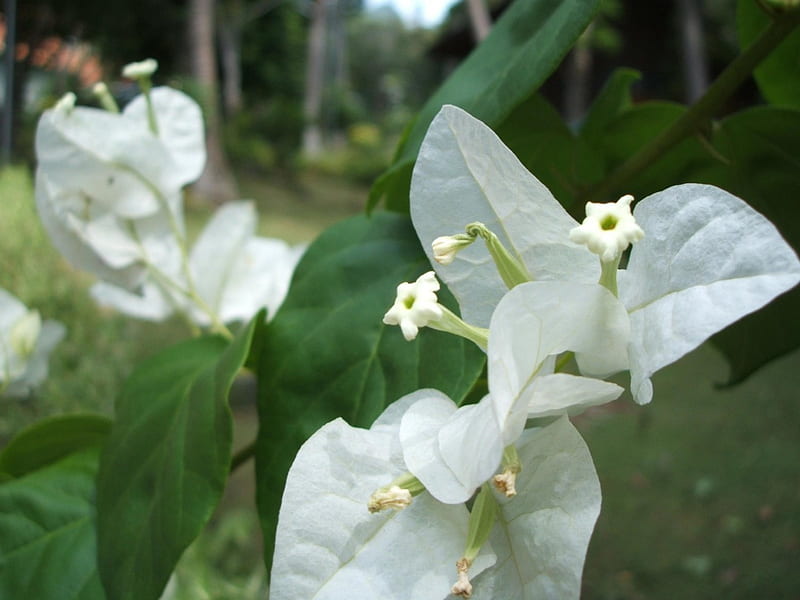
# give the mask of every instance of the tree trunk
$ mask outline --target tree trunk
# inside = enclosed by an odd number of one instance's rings
[[[215,0],[190,0],[189,36],[189,46],[192,74],[200,88],[201,100],[206,122],[206,140],[207,160],[205,168],[194,187],[197,194],[216,204],[238,197],[236,185],[222,145],[222,127],[218,95],[218,81],[214,31],[215,19]]]
[[[708,86],[708,69],[702,27],[702,19],[699,6],[696,0],[678,0],[678,10],[679,26],[681,34],[683,51],[683,66],[686,95],[686,100],[690,103],[698,99],[705,91]]]
[[[480,43],[489,34],[491,27],[491,17],[484,0],[467,0],[467,4],[474,37],[476,43]]]
[[[311,157],[320,155],[323,149],[320,119],[324,84],[325,36],[328,0],[315,0],[312,6],[311,21],[308,38],[304,108],[305,125],[303,134],[302,149],[304,155]]]
[[[243,106],[242,93],[241,56],[241,44],[243,29],[239,20],[230,16],[219,21],[219,35],[221,63],[223,78],[223,88],[222,92],[224,112],[225,116],[230,118],[238,113]]]

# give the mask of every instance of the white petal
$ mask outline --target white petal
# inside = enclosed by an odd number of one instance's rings
[[[102,306],[112,308],[122,313],[135,318],[154,321],[161,321],[172,315],[174,307],[171,302],[157,286],[148,282],[141,286],[140,293],[134,293],[119,287],[103,282],[98,282],[91,287],[90,292],[96,302]]]
[[[404,465],[392,462],[392,446],[397,437],[390,432],[354,429],[339,419],[325,426],[310,438],[300,450],[289,473],[281,507],[271,579],[270,600],[363,598],[441,600],[447,596],[455,571],[455,561],[462,555],[466,540],[468,515],[465,507],[440,504],[426,493],[416,497],[407,509],[369,514],[365,504],[371,493],[404,471]],[[485,559],[478,568],[487,566]]]
[[[459,408],[447,396],[436,390],[428,390],[415,392],[417,400],[404,415],[401,422],[400,435],[404,459],[408,470],[416,476],[436,499],[444,503],[453,504],[465,502],[473,495],[477,487],[489,479],[498,467],[502,456],[503,446],[499,429],[493,417],[491,407],[487,399],[478,404]]]
[[[42,169],[37,169],[36,175],[35,196],[37,211],[44,227],[54,245],[73,266],[91,273],[104,280],[123,287],[130,288],[138,284],[144,275],[144,267],[140,265],[130,265],[120,269],[113,268],[92,247],[86,240],[85,233],[82,229],[76,229],[75,224],[69,217],[70,212],[60,209],[76,201],[76,194],[65,191],[54,184],[45,174]]]
[[[653,392],[648,378],[659,369],[673,362],[696,347],[711,335],[747,314],[756,310],[800,282],[800,265],[795,254],[771,223],[739,199],[721,189],[706,185],[688,184],[673,187],[643,199],[635,209],[634,216],[647,236],[634,246],[627,269],[619,273],[620,296],[631,315],[631,390],[639,403],[649,402]]]
[[[443,107],[431,124],[421,147],[412,177],[410,212],[419,238],[439,276],[455,294],[465,320],[479,326],[487,326],[494,308],[506,289],[484,245],[477,242],[459,252],[452,264],[443,267],[433,260],[432,241],[440,236],[460,233],[469,222],[480,221],[496,234],[509,251],[523,261],[534,279],[567,279],[575,281],[597,281],[599,274],[598,260],[583,247],[569,241],[569,231],[577,225],[542,183],[526,170],[516,157],[488,127],[459,108],[447,105]]]
[[[474,580],[473,600],[570,600],[579,598],[584,561],[591,535],[600,510],[601,499],[600,486],[589,451],[579,434],[565,417],[543,429],[525,431],[517,446],[523,469],[517,477],[517,496],[511,500],[500,498],[499,522],[489,538],[497,555],[497,563]]]
[[[49,356],[55,347],[64,337],[66,333],[66,328],[62,323],[48,319],[43,324],[33,352],[25,365],[25,369],[21,376],[11,382],[3,393],[11,397],[27,396],[46,379],[48,372],[48,364]]]
[[[166,196],[181,187],[182,183],[176,171],[176,166],[160,141],[137,123],[120,115],[97,109],[79,107],[68,113],[51,110],[45,112],[40,119],[36,134],[36,151],[39,167],[58,185],[67,189],[79,190],[118,215],[130,218],[138,218],[158,211],[161,205],[154,188]]]
[[[217,210],[203,230],[191,250],[189,262],[195,285],[199,294],[212,309],[218,312],[222,303],[222,299],[232,268],[248,241],[254,234],[257,216],[252,202],[232,202],[224,205]]]
[[[541,366],[549,356],[568,351],[575,352],[579,362],[583,360],[618,370],[627,367],[628,318],[623,306],[603,286],[570,282],[542,281],[519,285],[505,295],[493,315],[490,327],[488,354],[489,388],[497,419],[503,431],[506,445],[513,442],[520,434],[526,421],[533,377],[541,373]]]
[[[589,407],[606,403],[618,398],[624,390],[618,385],[598,379],[577,376],[564,373],[558,373],[535,378],[531,385],[527,417],[532,418],[563,414],[574,415]]]
[[[166,147],[178,169],[176,174],[182,186],[195,181],[200,175],[205,164],[206,156],[203,119],[200,109],[196,102],[183,93],[168,87],[155,87],[150,93],[159,129],[159,138]],[[126,106],[123,112],[124,116],[135,121],[143,128],[148,128],[147,106],[144,96],[139,95]]]

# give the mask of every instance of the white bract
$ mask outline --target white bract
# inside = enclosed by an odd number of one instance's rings
[[[340,419],[327,424],[312,436],[299,451],[289,472],[280,510],[271,577],[270,600],[365,598],[393,600],[442,600],[448,596],[458,560],[466,542],[469,513],[463,505],[444,505],[426,494],[418,495],[409,507],[399,511],[389,510],[374,514],[367,511],[367,500],[373,491],[405,470],[397,434],[400,416],[407,403],[397,402],[390,406],[369,430],[353,428]],[[494,555],[486,549],[473,563],[472,572],[479,573],[494,562]]]
[[[98,302],[135,317],[151,320],[164,320],[176,310],[184,310],[195,324],[202,326],[212,325],[210,314],[216,315],[222,323],[247,320],[263,307],[267,307],[269,319],[273,317],[286,295],[294,269],[304,250],[303,246],[291,247],[283,241],[255,236],[257,216],[252,202],[231,202],[219,208],[199,236],[189,255],[188,266],[196,296],[191,295],[178,263],[167,271],[176,285],[188,292],[183,294],[151,275],[136,294],[101,281],[92,287],[92,294]]]
[[[625,350],[628,321],[624,310],[608,291],[599,285],[568,282],[533,282],[516,286],[500,302],[490,323],[488,351],[488,394],[477,404],[459,407],[438,390],[421,390],[411,395],[415,401],[402,418],[400,437],[408,470],[417,477],[434,497],[445,503],[463,503],[499,469],[504,448],[519,439],[528,418],[578,412],[588,406],[612,401],[621,394],[622,388],[610,382],[553,372],[554,356],[570,350],[579,360],[601,365],[606,355],[617,355]]]
[[[50,352],[64,336],[66,330],[62,324],[54,321],[42,321],[37,310],[28,310],[17,298],[0,288],[0,395],[13,396],[27,396],[47,377],[47,363]]]
[[[708,337],[796,285],[800,278],[800,261],[772,224],[740,199],[714,186],[684,183],[645,198],[636,205],[632,216],[646,236],[633,245],[627,268],[618,272],[619,297],[630,316],[630,343],[626,356],[621,357],[631,372],[631,390],[639,404],[652,400],[651,375],[696,347]],[[443,267],[434,262],[433,240],[454,230],[453,215],[458,215],[464,226],[476,220],[485,224],[526,268],[534,280],[599,281],[600,263],[587,248],[570,240],[570,230],[582,240],[590,225],[581,226],[565,212],[546,187],[534,177],[488,127],[457,107],[445,106],[433,121],[424,140],[414,170],[411,189],[411,215],[419,237],[439,276],[455,294],[465,320],[484,327],[506,289],[486,250],[475,244],[460,251],[450,265]],[[618,213],[616,218],[625,226],[628,242],[639,237],[626,215]],[[622,207],[611,205],[605,209],[590,207],[591,213],[617,211]]]

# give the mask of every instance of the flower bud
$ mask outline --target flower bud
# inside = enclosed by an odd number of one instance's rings
[[[158,62],[154,59],[150,58],[142,61],[129,63],[123,67],[122,74],[123,76],[130,79],[139,79],[151,77],[158,67]]]

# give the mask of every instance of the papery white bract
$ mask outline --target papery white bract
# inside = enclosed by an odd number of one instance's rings
[[[684,355],[719,330],[765,304],[800,282],[800,261],[772,224],[737,197],[710,185],[686,184],[675,186],[641,200],[632,214],[646,236],[632,247],[628,269],[619,272],[619,297],[631,317],[629,360],[634,398],[641,404],[652,399],[651,374]],[[457,107],[445,106],[433,121],[422,145],[414,171],[411,189],[411,213],[419,238],[432,259],[432,241],[453,228],[452,215],[457,214],[465,223],[481,220],[518,254],[535,280],[548,279],[598,282],[599,262],[588,250],[569,241],[569,232],[579,225],[487,126]],[[486,251],[474,245],[461,251],[447,268],[431,262],[440,277],[456,295],[464,318],[482,326],[506,290]]]
[[[552,357],[569,350],[591,364],[608,364],[609,357],[624,360],[629,321],[623,308],[606,289],[598,285],[567,282],[534,282],[519,285],[505,295],[493,315],[489,330],[488,361],[489,394],[477,404],[459,408],[443,394],[435,390],[422,390],[406,397],[416,400],[402,418],[400,432],[405,461],[409,469],[438,500],[449,503],[464,502],[498,470],[504,448],[518,440],[528,418],[573,412],[590,405],[607,402],[621,395],[622,388],[612,383],[581,377],[552,374]]]
[[[65,327],[60,323],[49,320],[42,322],[37,311],[30,311],[16,298],[5,290],[0,289],[0,395],[13,396],[24,396],[29,394],[46,378],[48,370],[47,365],[49,354],[65,335]]]
[[[328,423],[308,440],[299,451],[288,476],[280,511],[271,578],[270,600],[369,598],[392,600],[443,600],[448,597],[455,571],[455,564],[463,551],[467,534],[468,510],[462,505],[440,504],[424,492],[403,510],[369,514],[366,503],[373,491],[405,470],[397,434],[399,418],[408,402],[396,402],[367,430],[349,427],[341,418]],[[494,562],[494,555],[485,549],[473,563],[472,572],[478,574]]]

